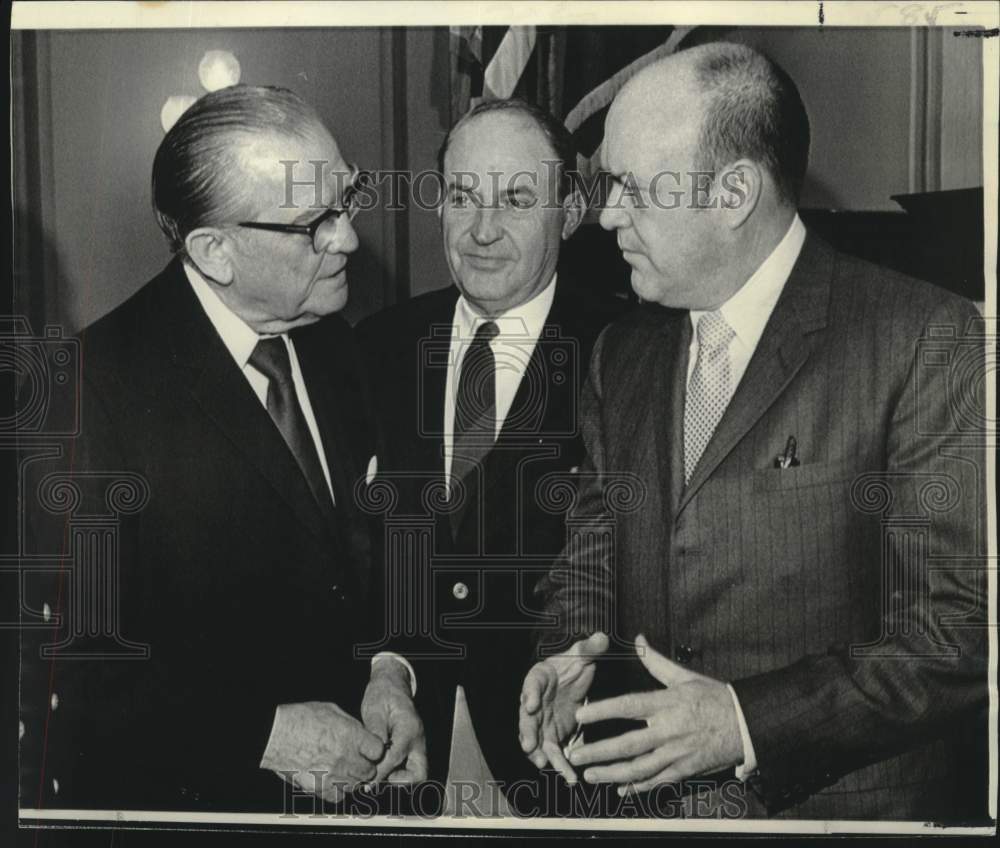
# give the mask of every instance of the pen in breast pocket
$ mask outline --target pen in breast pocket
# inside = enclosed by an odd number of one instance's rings
[[[783,469],[799,465],[796,455],[797,442],[794,436],[790,435],[788,438],[783,455],[776,459],[776,464],[778,468]]]

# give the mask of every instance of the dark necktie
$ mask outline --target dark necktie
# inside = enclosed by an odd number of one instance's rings
[[[461,363],[455,406],[451,473],[453,479],[462,480],[479,465],[492,448],[495,440],[496,416],[495,361],[489,342],[499,333],[497,325],[489,320],[480,326]],[[466,499],[469,504],[475,496],[476,479],[466,480]],[[460,510],[456,518],[465,510]]]
[[[281,433],[306,479],[315,498],[322,508],[331,509],[333,505],[329,489],[325,479],[315,445],[298,401],[292,377],[290,359],[285,342],[279,336],[259,340],[248,362],[268,379],[266,406],[269,414]]]

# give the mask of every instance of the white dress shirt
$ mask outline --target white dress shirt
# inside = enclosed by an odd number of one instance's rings
[[[735,392],[760,339],[769,318],[797,259],[805,239],[806,229],[797,214],[782,240],[741,288],[717,309],[734,332],[728,350],[731,381],[731,390]],[[695,366],[698,350],[697,325],[705,311],[691,311],[692,337],[689,353],[687,380],[689,384]]]
[[[266,408],[269,379],[248,362],[259,339],[274,337],[267,335],[259,335],[225,305],[197,269],[184,262],[184,270],[197,298],[213,326],[262,405]],[[317,424],[292,340],[284,333],[279,335],[286,345],[289,355],[293,382],[299,404],[318,455],[323,474],[332,498],[334,498],[330,474]]]
[[[734,333],[728,348],[731,383],[730,390],[734,392],[746,370],[767,323],[801,251],[807,231],[797,214],[782,240],[741,288],[718,309]],[[744,781],[757,769],[757,760],[747,724],[734,688],[727,685],[735,707],[741,736],[744,756],[742,765],[736,767],[736,777]],[[697,326],[705,311],[691,311],[692,333],[686,382],[690,383],[698,353]]]
[[[489,342],[496,363],[495,376],[496,422],[495,437],[499,436],[552,305],[555,292],[556,275],[554,274],[548,285],[531,299],[496,317],[484,316],[477,314],[463,295],[458,298],[453,317],[444,402],[444,463],[446,479],[450,479],[453,451],[455,407],[461,363],[480,326],[491,320],[497,325],[499,333]]]

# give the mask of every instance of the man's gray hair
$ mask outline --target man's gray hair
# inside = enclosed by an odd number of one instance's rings
[[[187,235],[199,227],[227,223],[246,211],[246,181],[241,178],[239,148],[266,133],[287,137],[306,138],[324,125],[315,109],[290,90],[276,87],[236,85],[208,93],[197,100],[168,131],[155,154],[152,175],[152,203],[157,220],[175,253],[182,252]]]

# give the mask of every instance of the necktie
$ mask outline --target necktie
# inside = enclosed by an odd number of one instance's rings
[[[731,392],[728,347],[734,333],[719,311],[703,314],[697,324],[698,353],[695,365],[687,392],[684,415],[684,465],[686,486],[729,402]]]
[[[332,500],[315,445],[298,401],[292,377],[289,355],[284,341],[279,336],[259,340],[248,362],[268,379],[266,406],[269,414],[279,430],[307,481],[314,496],[322,508],[332,508]]]
[[[497,325],[490,320],[480,326],[461,363],[455,406],[451,473],[453,478],[461,480],[480,463],[493,447],[496,424],[495,361],[489,342],[499,333]],[[466,492],[467,498],[474,493]]]

